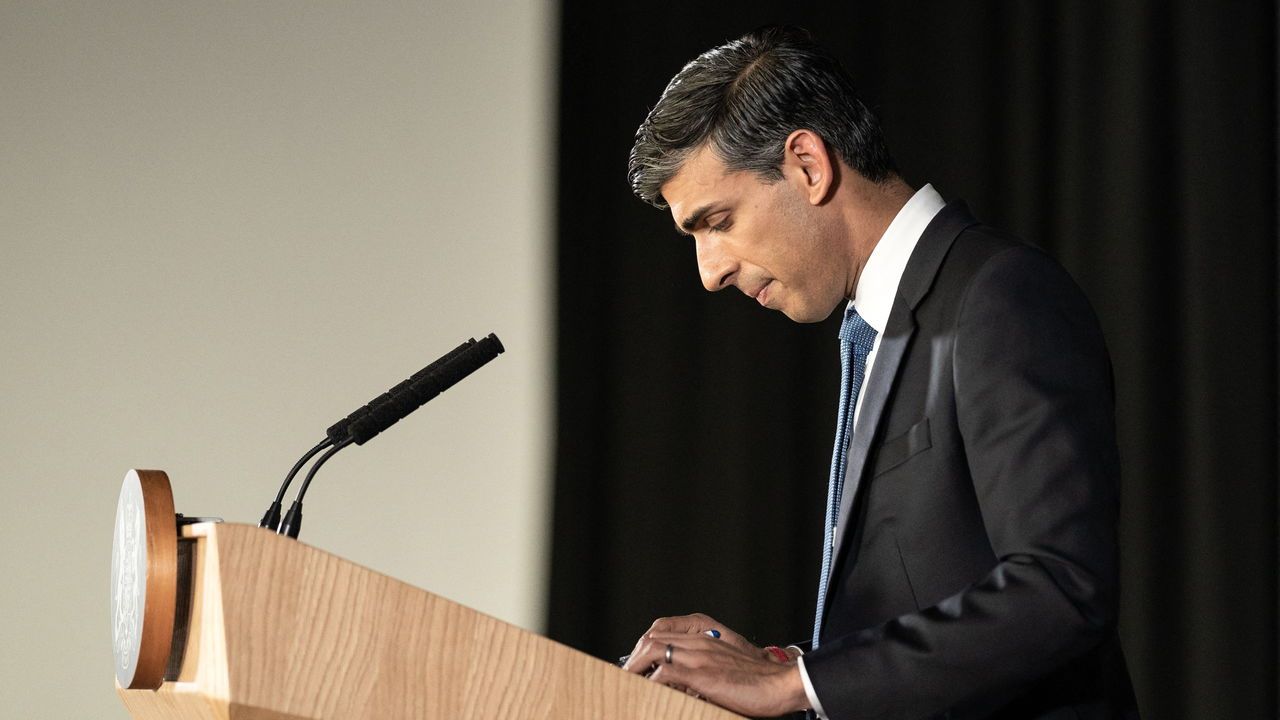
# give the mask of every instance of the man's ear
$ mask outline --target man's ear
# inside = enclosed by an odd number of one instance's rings
[[[830,154],[825,143],[814,131],[801,129],[790,133],[785,142],[782,169],[784,178],[797,184],[805,194],[811,205],[819,205],[826,201],[835,187],[835,160]]]

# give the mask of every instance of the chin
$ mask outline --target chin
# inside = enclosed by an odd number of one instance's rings
[[[790,320],[800,323],[812,323],[819,322],[825,319],[831,313],[823,314],[814,311],[810,308],[795,309],[789,308],[783,308],[782,311]]]

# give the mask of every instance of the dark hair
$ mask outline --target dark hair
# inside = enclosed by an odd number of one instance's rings
[[[707,142],[729,170],[750,170],[770,183],[780,179],[785,140],[794,130],[813,130],[843,161],[867,179],[878,183],[896,172],[877,120],[857,95],[851,78],[834,57],[814,42],[808,32],[795,27],[777,26],[763,28],[706,52],[685,65],[669,84],[638,130],[630,157],[628,177],[637,196],[660,208],[666,206],[659,189],[677,174],[684,161]]]

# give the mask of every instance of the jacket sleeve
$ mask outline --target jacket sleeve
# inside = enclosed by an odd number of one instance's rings
[[[1055,262],[1031,247],[1013,247],[993,255],[976,271],[963,294],[954,331],[952,382],[960,435],[985,529],[998,563],[985,576],[933,606],[822,644],[804,658],[813,685],[831,720],[851,718],[922,718],[954,707],[1013,697],[1028,685],[1096,648],[1113,632],[1117,611],[1117,568],[1116,531],[1119,464],[1115,441],[1113,391],[1110,364],[1098,323],[1082,292]]]

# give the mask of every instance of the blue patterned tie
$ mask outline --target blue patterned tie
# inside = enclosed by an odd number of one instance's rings
[[[878,332],[864,320],[850,303],[847,309],[839,334],[842,371],[837,427],[828,492],[822,564],[812,642],[812,649],[818,648],[833,557],[835,531],[838,522],[847,464],[847,457],[857,400],[863,383],[867,360]]]

